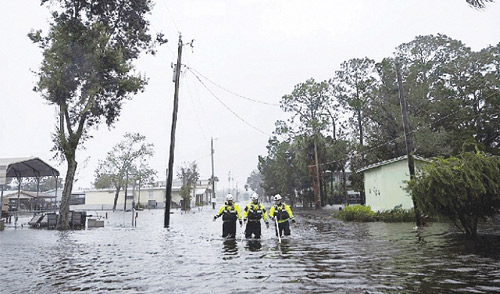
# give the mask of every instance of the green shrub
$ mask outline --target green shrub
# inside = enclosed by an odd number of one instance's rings
[[[354,205],[352,206],[347,206],[342,210],[334,212],[334,217],[341,219],[345,221],[370,222],[376,221],[387,222],[411,222],[415,221],[415,214],[413,209],[409,209],[395,208],[391,210],[381,211],[376,213],[371,210],[370,206]]]
[[[371,209],[369,206],[355,205],[351,206],[347,206],[342,210],[340,210],[334,213],[334,216],[340,219],[347,221],[348,221],[370,222],[375,220],[375,214]]]
[[[476,239],[479,219],[492,216],[497,213],[500,208],[500,156],[491,156],[481,152],[476,148],[476,152],[464,152],[456,157],[452,156],[448,158],[440,157],[434,159],[432,163],[425,165],[420,173],[416,174],[415,178],[408,182],[408,187],[420,210],[443,215],[450,219],[459,229],[465,233],[467,241]]]
[[[415,213],[413,208],[411,209],[393,208],[395,209],[378,212],[377,212],[375,217],[377,221],[388,222],[414,222],[415,220]]]

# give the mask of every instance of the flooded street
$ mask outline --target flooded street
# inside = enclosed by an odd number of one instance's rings
[[[201,211],[196,210],[187,215],[174,210],[170,221],[171,229],[163,229],[164,210],[140,211],[136,227],[131,227],[132,213],[109,212],[103,228],[64,232],[24,228],[15,230],[11,224],[0,235],[0,293],[260,293],[500,293],[500,242],[498,237],[484,238],[475,253],[465,251],[462,239],[449,224],[435,224],[414,231],[411,223],[396,224],[376,223],[347,223],[331,218],[328,211],[316,216],[312,211],[295,210],[297,223],[292,229],[292,236],[279,244],[272,226],[267,230],[263,224],[263,239],[242,241],[239,226],[237,240],[224,240],[220,237],[222,224],[220,220],[211,222],[216,210],[206,207]],[[28,219],[21,219],[21,223],[27,223]],[[101,216],[106,212],[97,211]]]

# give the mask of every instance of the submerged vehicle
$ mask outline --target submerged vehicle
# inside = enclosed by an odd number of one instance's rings
[[[47,213],[36,213],[28,223],[32,228],[40,228],[55,229],[57,225],[58,214],[54,212],[49,212]],[[69,218],[69,222],[71,229],[85,229],[87,215],[86,211],[70,211]]]

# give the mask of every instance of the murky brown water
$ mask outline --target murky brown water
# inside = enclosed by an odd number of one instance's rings
[[[487,234],[474,253],[466,251],[460,235],[448,224],[436,224],[414,231],[413,224],[357,223],[343,223],[324,214],[317,216],[310,212],[295,210],[297,225],[292,228],[292,237],[278,244],[272,226],[267,231],[263,225],[263,239],[259,241],[240,240],[222,241],[220,220],[214,223],[211,219],[215,211],[208,207],[192,214],[181,214],[176,210],[171,217],[171,229],[163,229],[163,210],[140,211],[137,227],[131,227],[131,213],[110,212],[104,228],[64,232],[23,228],[15,230],[11,225],[0,233],[0,293],[267,293],[500,293],[500,238]],[[21,219],[25,223],[30,219]]]

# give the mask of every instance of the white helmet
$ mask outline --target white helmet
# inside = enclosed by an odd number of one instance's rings
[[[258,196],[259,197],[257,193],[253,193],[251,197],[251,200],[258,200]]]
[[[274,197],[275,202],[276,201],[280,201],[282,198],[280,194],[276,194]]]
[[[231,194],[227,194],[226,199],[226,201],[233,201],[233,196]]]

